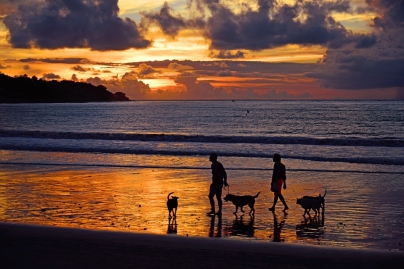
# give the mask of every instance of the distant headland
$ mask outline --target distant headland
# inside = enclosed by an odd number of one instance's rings
[[[50,81],[39,79],[34,76],[31,78],[26,75],[15,77],[10,77],[0,72],[0,103],[71,103],[94,102],[132,101],[123,92],[110,93],[107,88],[101,85],[97,86],[88,83],[71,81],[66,80],[58,81],[54,80]]]

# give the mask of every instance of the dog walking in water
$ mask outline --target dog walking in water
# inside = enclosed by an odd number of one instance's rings
[[[224,198],[224,199],[226,202],[231,201],[236,207],[236,209],[234,213],[235,215],[238,211],[239,206],[242,212],[244,212],[243,207],[247,205],[249,206],[251,210],[250,210],[249,214],[254,213],[255,209],[254,210],[255,198],[257,198],[259,196],[260,192],[259,192],[254,196],[250,195],[240,196],[231,194],[227,194]]]
[[[174,218],[176,217],[176,215],[178,204],[178,197],[172,195],[170,199],[170,195],[174,193],[175,192],[172,192],[168,194],[167,199],[167,206],[169,213],[169,218],[173,217],[171,216],[171,212]]]
[[[325,191],[325,193],[322,197],[320,193],[318,196],[303,196],[302,198],[298,198],[296,203],[300,205],[305,210],[303,216],[307,215],[306,214],[310,215],[310,210],[314,211],[316,215],[320,212],[320,209],[322,209],[324,213],[325,203],[325,198],[327,191]]]

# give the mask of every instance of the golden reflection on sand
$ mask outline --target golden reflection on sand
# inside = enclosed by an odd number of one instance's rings
[[[394,221],[398,211],[386,211],[400,201],[400,197],[376,196],[371,192],[371,188],[359,187],[358,183],[354,181],[355,175],[343,177],[313,179],[311,173],[289,173],[287,190],[282,190],[290,209],[286,212],[282,212],[283,206],[279,203],[274,214],[267,209],[272,205],[273,194],[269,190],[269,171],[228,170],[230,189],[223,190],[223,198],[228,192],[238,195],[254,195],[261,190],[255,204],[255,215],[250,216],[248,206],[243,209],[247,212],[234,215],[235,206],[230,202],[223,202],[223,216],[206,216],[210,208],[207,195],[211,181],[210,169],[185,169],[119,168],[43,166],[24,166],[18,165],[5,167],[0,174],[0,221],[93,229],[128,231],[188,236],[235,238],[239,240],[262,240],[280,242],[299,242],[307,244],[317,244],[358,247],[375,244],[371,238],[385,237],[385,244],[397,247],[399,239],[391,237],[390,233],[398,234],[400,230],[389,231],[385,221]],[[304,195],[314,195],[323,194],[326,187],[328,188],[324,215],[317,216],[313,215],[304,217],[302,208],[296,204],[296,199]],[[179,197],[177,214],[176,218],[169,218],[166,205],[167,196],[170,192]],[[375,208],[371,203],[380,205]]]

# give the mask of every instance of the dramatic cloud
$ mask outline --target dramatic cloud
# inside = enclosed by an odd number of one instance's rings
[[[97,86],[102,85],[112,92],[124,92],[131,100],[208,100],[221,99],[225,100],[242,99],[258,100],[263,99],[301,99],[314,98],[311,94],[304,91],[296,90],[288,91],[296,85],[301,83],[299,81],[303,76],[304,71],[310,70],[315,65],[293,64],[282,64],[251,62],[246,63],[230,61],[210,62],[190,61],[156,61],[131,63],[132,71],[126,73],[122,76],[116,76],[108,79],[97,77],[81,80],[73,73],[71,79],[75,81],[84,81]],[[153,79],[159,80],[165,74],[161,71],[168,68],[172,70],[170,77],[165,79],[172,79],[176,83],[157,89],[152,89],[144,82],[139,74],[142,69],[150,82],[153,74],[159,75]],[[301,74],[284,75],[284,70],[292,70]],[[76,65],[73,69],[77,71],[86,69]],[[231,83],[232,79],[236,79],[237,83]],[[175,77],[172,72],[177,73]]]
[[[400,0],[366,0],[367,3],[376,10],[377,10],[380,15],[374,18],[374,26],[379,27],[386,29],[391,28],[404,27],[404,1]]]
[[[174,37],[176,36],[181,28],[185,28],[186,24],[183,18],[179,15],[176,17],[170,14],[170,11],[172,11],[167,2],[165,2],[159,13],[155,12],[149,12],[151,13],[143,12],[142,15],[144,16],[142,21],[143,25],[148,25],[153,22],[158,24],[164,33],[169,36]]]
[[[176,62],[171,62],[173,63],[169,63],[167,67],[169,69],[178,70],[182,70],[182,71],[186,70],[190,70],[195,69],[191,66],[187,65],[183,65]]]
[[[230,51],[222,51],[224,50],[217,52],[210,51],[212,52],[208,55],[213,58],[226,59],[235,59],[244,58],[244,55],[245,53],[241,51],[236,51],[238,52],[233,53]]]
[[[367,0],[373,9],[378,11],[379,16],[373,19],[375,30],[373,34],[376,41],[374,45],[370,46],[366,46],[366,40],[361,48],[345,46],[343,49],[336,50],[330,49],[320,64],[317,72],[309,74],[310,77],[318,79],[324,87],[335,89],[345,89],[352,90],[397,88],[397,98],[402,99],[404,84],[404,1],[400,0]]]
[[[111,73],[111,71],[109,70],[99,70],[92,67],[86,68],[79,65],[76,65],[70,68],[70,69],[74,71],[81,72],[79,73],[92,72],[93,74],[106,73]]]
[[[106,87],[110,92],[123,92],[132,100],[143,100],[152,99],[148,96],[152,93],[149,85],[145,84],[137,79],[137,74],[134,72],[130,72],[124,74],[120,79],[116,78],[116,79],[107,80],[96,77],[87,79],[86,82],[90,83],[97,86],[102,85]]]
[[[194,28],[200,28],[204,27],[205,23],[203,19],[201,18],[188,19],[184,19],[181,15],[175,15],[177,16],[172,15],[173,9],[169,7],[168,3],[164,1],[164,4],[160,11],[161,12],[142,12],[143,17],[141,23],[142,27],[147,28],[152,24],[156,24],[162,29],[163,33],[171,37],[171,38],[175,38],[178,34],[181,29]]]
[[[151,66],[144,63],[140,63],[142,64],[139,64],[137,73],[138,77],[145,78],[149,76],[155,74],[153,73],[157,73],[161,72],[155,69]]]
[[[253,2],[258,8],[253,8],[248,2],[244,2],[235,9],[235,5],[224,1],[200,0],[191,0],[189,6],[190,14],[198,14],[199,18],[195,15],[193,19],[185,19],[179,15],[175,16],[171,14],[173,11],[166,1],[159,12],[143,12],[142,24],[147,28],[152,23],[157,24],[165,34],[173,38],[178,35],[180,30],[193,28],[200,29],[210,44],[210,49],[219,52],[211,52],[210,56],[218,58],[243,58],[245,53],[240,50],[250,50],[255,51],[274,48],[292,44],[307,46],[314,45],[320,45],[331,48],[338,48],[347,44],[354,44],[357,48],[370,47],[376,43],[375,35],[355,34],[334,19],[333,13],[348,13],[353,12],[348,0],[324,1],[320,0],[304,1],[297,0],[293,5],[281,3],[274,0],[257,0]]]
[[[84,72],[88,71],[88,68],[85,68],[79,65],[76,65],[76,66],[69,68],[72,70],[80,72]]]
[[[189,99],[196,99],[200,100],[209,99],[226,99],[227,94],[224,90],[220,89],[215,89],[210,83],[201,81],[197,81],[197,77],[190,73],[184,73],[176,78],[175,81],[176,83],[184,85],[186,89],[186,93],[183,93],[184,98]]]
[[[123,19],[118,16],[118,0],[44,0],[46,1],[31,2],[27,4],[19,6],[17,11],[5,17],[4,22],[10,33],[9,42],[16,48],[38,48],[55,49],[68,47],[71,48],[88,48],[94,50],[104,51],[109,50],[123,50],[131,48],[146,48],[150,46],[151,42],[142,36],[135,22],[129,18]]]
[[[321,45],[334,48],[338,48],[345,44],[353,42],[363,42],[350,31],[332,17],[332,12],[348,12],[350,8],[348,1],[322,1],[318,0],[308,1],[296,1],[295,5],[281,4],[274,0],[257,0],[258,8],[255,10],[245,2],[241,11],[237,13],[231,8],[217,1],[211,1],[207,0],[203,3],[210,11],[212,15],[207,20],[207,24],[205,30],[205,36],[210,42],[210,48],[218,50],[234,50],[238,49],[255,50],[260,50],[278,47],[290,44],[309,45]],[[366,45],[370,45],[371,38]]]

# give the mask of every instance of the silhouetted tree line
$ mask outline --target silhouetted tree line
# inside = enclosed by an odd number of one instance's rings
[[[0,72],[0,103],[60,103],[95,102],[126,101],[131,101],[123,92],[118,92],[114,94],[108,91],[107,88],[101,85],[97,86],[87,83],[70,81],[66,80],[60,81],[54,80],[50,81],[39,79],[34,76],[30,79],[27,75],[15,77],[10,77]]]

